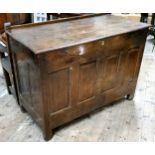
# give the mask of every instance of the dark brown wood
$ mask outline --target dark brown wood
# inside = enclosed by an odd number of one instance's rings
[[[92,13],[47,13],[47,19],[50,20],[50,16],[52,15],[52,18],[55,19],[64,18],[68,18],[78,16],[88,15]]]
[[[13,29],[10,34],[15,40],[20,40],[21,44],[22,43],[28,48],[36,54],[45,53],[43,52],[52,51],[58,49],[67,48],[65,47],[73,46],[84,43],[102,39],[104,38],[111,37],[114,35],[122,34],[125,32],[130,32],[135,31],[139,29],[143,29],[144,28],[143,23],[137,22],[133,22],[129,20],[125,20],[124,24],[120,23],[121,20],[122,22],[122,18],[109,15],[89,15],[91,16],[74,17],[69,19],[59,20],[47,22],[37,24],[28,24],[23,26],[16,26],[12,27]],[[116,29],[117,27],[117,32],[112,32]],[[40,42],[40,38],[42,38],[42,42]],[[65,21],[63,22],[58,22],[60,21]],[[95,24],[95,20],[96,22],[98,24]],[[28,28],[31,27],[31,29]],[[44,31],[44,33],[41,32]],[[91,18],[86,18],[89,17]],[[79,19],[81,20],[76,20]],[[104,21],[105,23],[102,22]],[[94,24],[91,23],[93,22]],[[29,35],[32,34],[34,35]],[[52,38],[51,36],[52,33]],[[26,37],[21,37],[24,36]],[[91,37],[94,36],[93,38]]]
[[[12,62],[10,54],[12,53],[8,53],[7,46],[7,38],[5,33],[4,32],[4,26],[9,20],[9,23],[14,25],[15,24],[22,24],[26,23],[31,22],[31,14],[21,13],[0,13],[0,33],[3,33],[1,34],[0,35],[0,41],[3,42],[4,45],[0,44],[1,48],[0,49],[0,53],[1,57],[2,67],[4,74],[5,79],[7,88],[9,94],[13,94],[17,101],[18,101],[18,96],[16,88],[16,84],[15,80],[14,71],[12,66]],[[3,50],[4,48],[5,50],[5,51]],[[6,27],[7,29],[7,24]]]
[[[4,23],[10,22],[12,25],[16,25],[20,24],[29,23],[31,22],[31,14],[29,13],[0,13],[0,33],[4,32]]]
[[[133,96],[136,85],[144,48],[149,24],[138,23],[110,15],[92,15],[90,16],[61,20],[54,22],[46,22],[42,24],[32,24],[23,26],[11,27],[7,32],[9,43],[9,50],[12,54],[13,64],[14,66],[20,104],[27,110],[42,129],[44,134],[45,140],[49,140],[52,136],[52,129],[88,113],[98,108],[111,103],[126,96]]]
[[[153,27],[154,25],[155,27],[155,13],[152,13],[151,23]]]

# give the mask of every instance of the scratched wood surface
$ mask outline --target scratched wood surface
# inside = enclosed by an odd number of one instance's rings
[[[13,38],[21,43],[30,49],[36,54],[57,49],[81,44],[95,40],[106,38],[112,36],[116,36],[116,35],[134,31],[148,27],[149,24],[132,21],[125,18],[112,15],[97,15],[99,16],[94,16],[92,17],[73,20],[56,23],[47,22],[46,24],[38,23],[40,24],[28,24],[32,26],[26,26],[24,25],[20,26],[16,26],[9,31],[8,32]]]
[[[86,117],[83,117],[72,122],[55,130],[54,136],[51,140],[51,142],[60,141],[106,141],[115,141],[113,142],[122,141],[155,141],[155,50],[152,54],[152,37],[148,37],[142,64],[135,97],[133,101],[122,100],[111,106],[105,107],[98,110],[92,113]],[[5,83],[2,73],[1,66],[0,69],[0,141],[44,141],[40,130],[32,120],[26,113],[22,113],[16,103],[13,97],[7,94]]]

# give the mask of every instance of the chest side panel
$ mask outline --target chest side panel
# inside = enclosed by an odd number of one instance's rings
[[[43,115],[42,96],[40,80],[40,73],[37,60],[33,54],[26,48],[11,38],[9,38],[9,47],[11,55],[11,58],[13,62],[13,66],[15,74],[16,83],[17,85],[17,89],[20,105],[24,107],[32,116],[41,127],[43,126]]]

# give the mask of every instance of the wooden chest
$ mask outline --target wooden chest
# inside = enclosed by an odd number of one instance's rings
[[[20,26],[8,27],[6,31],[8,36],[10,54],[13,60],[13,64],[15,71],[20,104],[33,118],[41,128],[43,131],[45,140],[49,140],[52,136],[52,129],[57,127],[92,111],[100,107],[111,103],[116,100],[126,97],[132,100],[135,89],[142,58],[149,25],[142,23],[136,23],[123,18],[110,15],[106,15],[98,14],[61,20],[35,24],[31,24]]]

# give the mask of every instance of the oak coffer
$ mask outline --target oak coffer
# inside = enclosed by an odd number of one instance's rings
[[[135,89],[142,58],[149,25],[144,23],[134,22],[121,17],[110,15],[94,14],[96,15],[91,15],[58,20],[41,23],[16,26],[7,26],[6,31],[8,38],[9,53],[12,60],[13,67],[15,71],[15,77],[17,85],[19,99],[20,105],[28,112],[41,128],[43,131],[45,140],[49,140],[52,136],[52,129],[90,112],[100,107],[111,103],[116,100],[126,97],[128,99],[132,99],[134,94]]]

